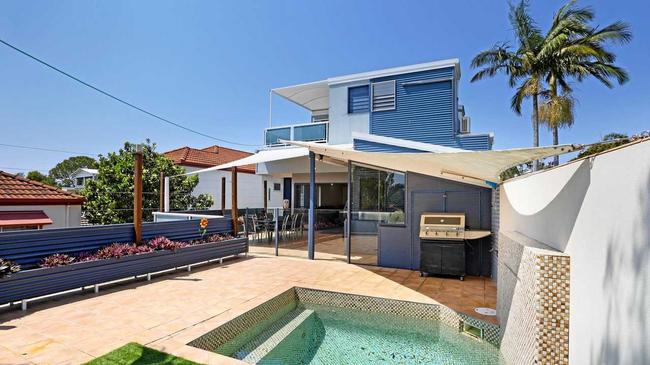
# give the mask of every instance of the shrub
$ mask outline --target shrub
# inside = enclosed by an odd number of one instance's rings
[[[212,234],[203,238],[187,242],[177,241],[173,241],[163,236],[155,237],[143,245],[136,245],[132,243],[115,243],[101,248],[95,252],[83,252],[74,257],[64,254],[56,254],[48,256],[41,261],[40,267],[53,267],[67,265],[76,262],[86,262],[100,260],[104,259],[119,258],[126,256],[162,250],[175,250],[192,245],[196,245],[233,239],[233,236],[229,234]],[[0,278],[7,275],[12,272],[17,272],[21,266],[7,260],[0,259]]]
[[[212,234],[202,238],[189,241],[189,245],[196,245],[214,242],[219,242],[221,241],[233,239],[234,237],[229,234]]]
[[[0,278],[6,277],[11,275],[13,273],[20,271],[20,265],[12,261],[3,259],[0,258]]]
[[[163,236],[159,236],[154,238],[147,243],[148,247],[153,250],[175,250],[184,247],[188,246],[188,244],[184,242],[177,241],[173,241]]]
[[[73,263],[76,259],[66,254],[54,254],[44,258],[41,262],[39,266],[42,267],[51,267],[64,266]]]
[[[119,243],[114,243],[98,250],[94,256],[98,259],[102,259],[119,258],[125,256],[132,255],[154,251],[149,247],[144,245],[140,246],[137,246],[133,244]]]

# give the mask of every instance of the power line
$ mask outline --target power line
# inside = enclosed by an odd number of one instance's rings
[[[25,168],[17,167],[4,166],[0,166],[0,170],[8,170],[27,171],[36,171],[43,172],[47,173],[49,171],[45,169]]]
[[[159,120],[187,131],[214,140],[234,145],[257,147],[259,145],[239,143],[215,137],[187,127],[148,111],[114,95],[76,77],[52,65],[13,45],[1,39],[0,42],[1,43],[14,50],[51,69],[77,82],[102,94],[112,99],[137,110]]]
[[[29,146],[19,145],[0,143],[0,146],[7,147],[25,149],[37,150],[51,152],[56,152],[70,154],[75,155],[94,156],[98,156],[98,154],[91,154],[87,153],[55,149]]]

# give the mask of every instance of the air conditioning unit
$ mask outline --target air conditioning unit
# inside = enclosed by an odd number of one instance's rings
[[[466,134],[470,133],[471,125],[471,120],[469,116],[463,116],[460,121],[460,133],[462,134]]]

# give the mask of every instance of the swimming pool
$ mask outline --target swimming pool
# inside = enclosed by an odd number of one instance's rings
[[[236,358],[252,364],[488,364],[501,364],[498,346],[498,328],[493,325],[460,315],[443,306],[301,288],[293,288],[192,341],[190,345]],[[462,323],[469,323],[484,338],[478,339],[462,333]]]

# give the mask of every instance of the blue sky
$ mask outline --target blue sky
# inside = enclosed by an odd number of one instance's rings
[[[519,117],[509,109],[510,91],[503,77],[471,84],[470,58],[496,42],[511,39],[507,1],[231,1],[4,1],[0,3],[0,37],[87,81],[172,120],[221,138],[252,144],[262,143],[262,129],[268,125],[268,89],[317,80],[339,75],[455,57],[460,58],[462,70],[460,98],[472,120],[474,132],[494,131],[496,149],[531,145],[529,108]],[[77,84],[7,48],[0,45],[0,142],[92,153],[115,151],[125,141],[143,141],[146,137],[158,143],[160,151],[187,145],[198,147],[214,144],[211,140],[171,127]],[[650,4],[640,1],[580,1],[595,8],[597,25],[622,20],[630,23],[635,37],[630,45],[616,47],[618,63],[630,72],[630,83],[610,90],[592,80],[574,86],[578,101],[574,128],[561,131],[561,142],[589,143],[612,131],[634,133],[650,128],[650,26],[647,21]],[[46,170],[69,155],[58,153],[14,149],[0,146],[0,169],[18,173],[16,168]],[[306,112],[276,96],[274,100],[274,125],[287,124],[308,120]],[[544,28],[563,1],[533,1],[532,12]],[[550,134],[542,129],[542,143],[550,143]]]

